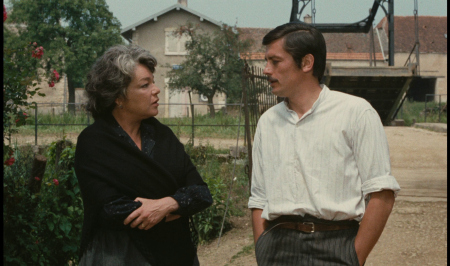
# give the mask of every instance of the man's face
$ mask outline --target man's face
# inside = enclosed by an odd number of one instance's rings
[[[285,51],[283,47],[284,42],[284,38],[281,38],[267,45],[265,54],[266,64],[263,73],[268,76],[269,83],[272,88],[272,93],[280,97],[289,97],[295,92],[301,83],[304,73],[296,64],[292,56]]]

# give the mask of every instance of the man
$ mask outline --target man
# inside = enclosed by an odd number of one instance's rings
[[[390,160],[386,136],[378,114],[368,102],[361,98],[331,90],[321,83],[326,63],[326,45],[322,34],[313,27],[302,23],[288,23],[274,29],[262,39],[266,49],[265,58],[267,62],[264,72],[268,77],[273,94],[286,99],[265,112],[259,120],[254,140],[251,196],[248,205],[251,210],[257,265],[363,265],[383,230],[400,187],[390,172]]]

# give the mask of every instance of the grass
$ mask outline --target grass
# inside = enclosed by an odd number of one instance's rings
[[[209,115],[195,115],[194,120],[194,138],[236,138],[239,123],[240,123],[240,137],[244,138],[244,117],[242,114],[239,122],[239,116],[235,115],[229,115],[218,112],[214,118],[209,117]],[[78,113],[74,115],[67,113],[59,115],[45,114],[38,114],[37,122],[38,126],[38,134],[56,134],[63,130],[67,133],[79,133],[88,125],[93,123],[94,119],[85,113]],[[183,117],[181,118],[157,118],[162,123],[169,126],[178,137],[192,137],[192,117]],[[17,128],[19,134],[28,135],[34,135],[35,129],[35,117],[32,116],[27,119],[27,124]],[[73,126],[69,124],[83,124]]]
[[[402,108],[398,113],[396,118],[405,120],[405,126],[410,126],[415,123],[425,123],[423,122],[432,123],[447,123],[447,112],[440,112],[440,121],[439,118],[439,111],[445,103],[441,103],[440,107],[438,102],[427,102],[427,113],[425,110],[425,102],[414,102],[406,100],[403,104]],[[425,118],[425,113],[427,114]]]
[[[235,139],[237,135],[238,126],[240,121],[240,130],[239,134],[240,138],[244,138],[244,117],[242,114],[239,122],[239,115],[224,114],[220,110],[213,119],[207,115],[195,115],[194,120],[194,141],[198,144],[197,138],[204,139],[212,138]],[[53,134],[59,134],[63,131],[68,134],[78,134],[89,124],[95,121],[85,113],[80,112],[73,115],[67,112],[66,113],[57,115],[38,113],[38,135]],[[415,123],[431,122],[436,123],[447,123],[447,112],[440,112],[439,118],[439,104],[436,102],[428,102],[426,116],[425,118],[425,102],[413,102],[405,101],[396,118],[405,120],[405,126],[410,126]],[[178,137],[183,137],[192,138],[192,117],[181,117],[179,118],[157,118],[164,124],[168,125]],[[35,135],[35,116],[30,116],[27,120],[27,125],[21,126],[17,128],[18,134],[25,135]],[[70,124],[83,124],[81,125],[68,125]],[[441,103],[441,108],[444,104],[445,103]],[[53,124],[51,125],[42,125],[44,124]]]
[[[250,255],[250,254],[254,252],[254,249],[255,247],[253,242],[252,244],[245,246],[237,253],[230,259],[230,263],[232,263],[238,258],[242,256]],[[253,241],[253,236],[252,239]],[[228,265],[230,264],[225,264]]]

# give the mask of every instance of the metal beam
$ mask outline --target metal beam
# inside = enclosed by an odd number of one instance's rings
[[[359,33],[368,33],[372,25],[379,6],[382,0],[374,0],[374,3],[369,13],[368,17],[360,21],[353,23],[313,23],[314,28],[315,27],[323,33],[336,33],[343,32],[350,33],[348,32]],[[293,0],[292,10],[291,8],[290,22],[305,23],[300,20],[301,14],[305,6],[303,6],[299,13],[299,1],[304,2],[306,0]],[[303,5],[307,5],[310,1],[307,3]]]

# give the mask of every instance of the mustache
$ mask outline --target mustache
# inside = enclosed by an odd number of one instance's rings
[[[270,82],[274,82],[278,81],[278,80],[272,77],[267,77],[267,80]]]

